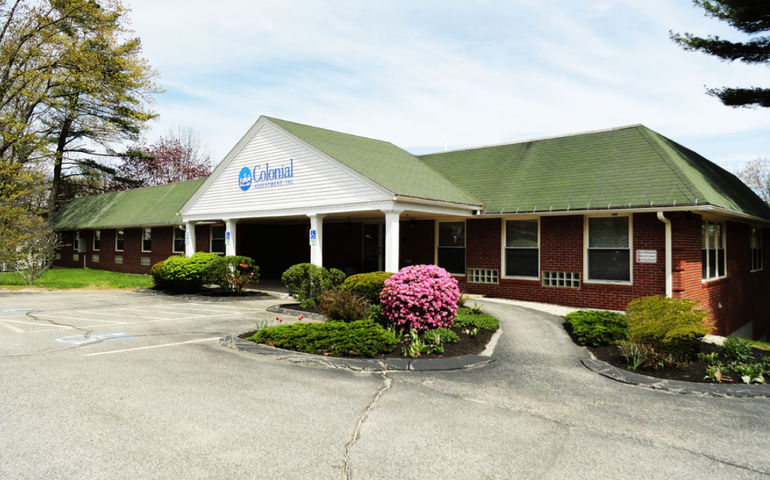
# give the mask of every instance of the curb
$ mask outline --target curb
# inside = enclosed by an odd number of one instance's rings
[[[323,356],[281,349],[244,340],[235,335],[228,335],[219,340],[220,345],[239,351],[271,358],[277,360],[304,366],[326,368],[359,372],[417,371],[443,371],[469,369],[484,366],[494,362],[496,358],[490,356],[476,355],[467,355],[455,357],[427,359],[391,358],[382,360],[372,359],[352,359],[339,357]]]
[[[284,308],[286,305],[278,305],[276,306],[271,306],[266,309],[268,312],[277,313],[298,317],[303,316],[304,318],[308,318],[325,321],[326,317],[320,314],[311,312],[305,312],[297,310],[293,310],[288,308]]]
[[[282,298],[278,296],[277,297],[275,292],[270,292],[262,291],[266,295],[256,296],[224,296],[218,297],[194,294],[184,294],[170,293],[165,291],[148,288],[144,288],[135,290],[136,292],[149,295],[160,296],[185,300],[215,302],[227,302],[250,301],[278,300]]]
[[[582,362],[585,367],[598,374],[615,381],[628,384],[656,390],[662,390],[680,394],[698,394],[716,397],[736,397],[740,398],[751,397],[770,397],[770,385],[749,385],[698,383],[655,378],[620,369],[600,360],[594,359],[583,359]]]

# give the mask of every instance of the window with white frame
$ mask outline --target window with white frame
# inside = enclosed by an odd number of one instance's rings
[[[465,274],[465,222],[439,222],[438,231],[437,265],[454,274]]]
[[[93,233],[93,250],[95,251],[100,251],[101,231],[99,230],[94,230]]]
[[[750,245],[751,261],[751,271],[758,271],[763,270],[763,253],[762,230],[760,227],[751,227]]]
[[[631,218],[627,216],[610,216],[608,217],[592,217],[588,218],[586,230],[587,236],[587,281],[598,281],[631,282]]]
[[[702,280],[710,280],[725,277],[726,273],[725,242],[726,236],[725,226],[723,222],[703,221],[702,224]]]
[[[539,278],[539,228],[537,219],[531,220],[506,220],[505,225],[505,276]]]
[[[120,229],[118,229],[117,231],[116,229],[115,240],[115,251],[122,252],[124,249],[124,230]]]
[[[142,252],[150,252],[152,248],[152,228],[143,228],[142,247]]]
[[[79,252],[80,248],[81,233],[78,229],[78,231],[75,231],[74,242],[73,250],[76,252]]]
[[[184,253],[185,249],[185,230],[175,226],[174,230],[173,253]]]
[[[213,225],[210,230],[210,253],[225,253],[225,225]]]

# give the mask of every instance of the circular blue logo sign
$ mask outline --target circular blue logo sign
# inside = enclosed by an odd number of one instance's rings
[[[252,183],[252,174],[250,168],[246,167],[243,167],[240,172],[238,180],[239,187],[244,191],[247,191],[250,187]]]

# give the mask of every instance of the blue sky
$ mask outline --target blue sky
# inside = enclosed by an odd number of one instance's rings
[[[769,68],[722,62],[704,54],[685,52],[667,38],[670,30],[740,40],[746,37],[719,21],[707,18],[688,0],[544,1],[494,0],[396,0],[365,2],[358,0],[218,0],[126,0],[133,28],[144,44],[144,57],[161,73],[160,83],[165,90],[153,107],[161,116],[146,136],[150,142],[175,125],[192,126],[204,136],[217,162],[223,158],[261,114],[388,141],[414,153],[469,147],[581,132],[640,123],[692,149],[729,169],[758,157],[769,156],[770,109],[731,109],[705,94],[706,86],[770,86]]]

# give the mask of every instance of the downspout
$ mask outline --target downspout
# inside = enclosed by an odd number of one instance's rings
[[[666,296],[670,298],[673,297],[672,259],[672,232],[671,221],[665,217],[663,212],[661,211],[657,212],[658,219],[665,224],[665,274]]]

